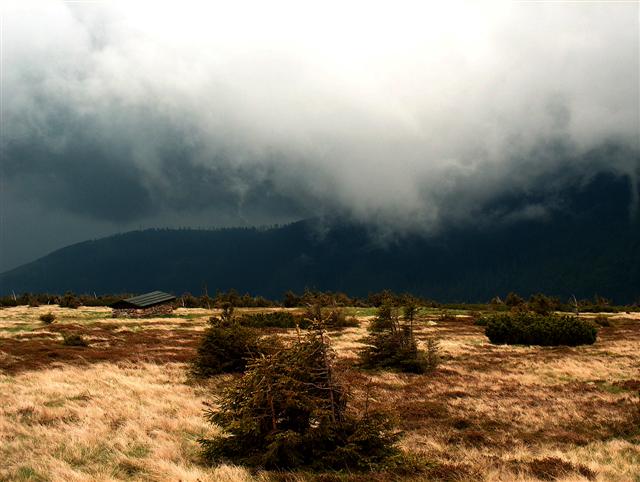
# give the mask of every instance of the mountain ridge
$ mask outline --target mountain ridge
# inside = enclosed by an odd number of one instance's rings
[[[526,219],[507,223],[490,229],[481,224],[450,226],[429,238],[418,233],[402,235],[385,244],[378,242],[368,226],[337,219],[311,219],[272,228],[226,228],[211,230],[158,228],[117,234],[64,247],[32,262],[0,274],[0,291],[5,292],[141,292],[159,289],[164,291],[201,293],[205,286],[211,292],[232,289],[278,299],[287,290],[301,291],[305,288],[339,291],[358,296],[385,289],[410,292],[442,301],[484,301],[513,290],[524,295],[541,292],[566,298],[570,296],[589,297],[598,294],[619,302],[634,302],[640,295],[640,221],[629,219],[627,208],[631,198],[623,178],[606,175],[564,194],[563,210],[556,210],[544,219]]]

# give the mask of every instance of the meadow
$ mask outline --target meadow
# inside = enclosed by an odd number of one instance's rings
[[[552,347],[492,345],[474,320],[478,314],[459,309],[444,316],[437,310],[421,309],[416,324],[417,339],[438,338],[443,361],[434,372],[422,375],[360,370],[354,366],[373,311],[369,309],[349,309],[360,325],[328,333],[337,352],[340,377],[352,389],[355,408],[365,400],[392,413],[402,434],[400,448],[428,462],[421,475],[360,474],[251,471],[231,464],[208,468],[201,463],[197,439],[216,435],[216,428],[205,421],[202,410],[233,381],[235,375],[221,375],[202,382],[189,377],[189,365],[210,316],[218,310],[178,308],[171,316],[146,319],[113,319],[108,307],[61,308],[53,306],[19,307],[0,309],[0,481],[110,481],[114,480],[193,481],[415,480],[490,481],[640,481],[640,314],[610,313],[610,326],[600,327],[596,344],[577,347]],[[88,343],[87,347],[63,345],[63,335],[80,334]],[[285,338],[297,336],[294,329],[264,330]],[[46,325],[38,317],[51,311],[57,319]],[[237,309],[239,314],[265,309]]]

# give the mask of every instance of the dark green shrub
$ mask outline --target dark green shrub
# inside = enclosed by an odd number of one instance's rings
[[[405,321],[412,325],[418,313],[418,307],[416,303],[412,300],[411,299],[412,302],[404,307],[403,310],[403,317]]]
[[[227,292],[217,292],[212,301],[215,306],[222,306],[226,304],[231,304],[236,307],[246,307],[250,308],[255,307],[273,307],[277,304],[260,296],[252,296],[247,293],[240,295],[236,290],[232,289]]]
[[[183,307],[188,308],[193,308],[200,307],[201,303],[199,299],[190,293],[186,292],[180,297],[179,301]]]
[[[512,292],[509,292],[506,297],[504,302],[506,306],[513,307],[517,307],[523,305],[526,301],[520,296],[516,293]]]
[[[193,374],[198,377],[207,377],[222,373],[241,372],[245,369],[248,359],[259,354],[259,334],[253,329],[237,325],[235,326],[213,326],[206,329],[196,354],[192,369]]]
[[[348,327],[356,327],[360,325],[355,317],[346,317],[343,309],[334,305],[329,308],[324,308],[320,300],[317,302],[307,306],[304,318],[313,329],[338,329]]]
[[[69,308],[76,309],[81,306],[81,302],[79,298],[74,294],[70,292],[68,292],[60,298],[59,302],[59,306]]]
[[[325,327],[331,329],[335,329],[351,327],[358,327],[359,323],[355,317],[347,317],[342,309],[333,307],[335,308],[330,308],[324,318]]]
[[[427,371],[431,371],[435,370],[440,363],[441,359],[440,354],[440,349],[438,340],[434,338],[428,338],[426,341],[426,348],[424,356],[423,368]]]
[[[334,353],[321,332],[313,331],[291,346],[251,361],[246,372],[236,384],[226,391],[219,404],[220,409],[207,411],[207,419],[224,430],[219,438],[200,440],[204,460],[211,464],[227,461],[238,464],[274,469],[286,469],[297,467],[326,470],[331,469],[368,470],[400,456],[395,444],[398,438],[388,418],[383,413],[366,413],[360,418],[347,411],[349,395],[345,387],[336,380],[333,365]]]
[[[611,326],[611,322],[609,318],[609,317],[602,315],[597,315],[593,320],[593,322],[599,326],[604,327],[609,327]]]
[[[296,307],[301,305],[302,304],[301,297],[289,290],[284,294],[283,299],[283,306],[286,308]]]
[[[399,316],[398,313],[398,309],[389,304],[385,303],[378,307],[376,317],[369,323],[369,331],[374,332],[380,332],[392,329],[394,325],[398,323]]]
[[[80,335],[74,334],[63,333],[63,345],[68,346],[88,347],[87,341]]]
[[[453,314],[446,310],[444,310],[439,313],[437,320],[441,322],[445,322],[456,321],[457,317]]]
[[[53,313],[49,312],[48,313],[40,315],[39,318],[40,320],[46,324],[51,324],[54,320],[55,322],[56,317]]]
[[[436,368],[439,360],[437,343],[432,340],[428,342],[429,352],[419,350],[414,336],[406,328],[398,331],[386,331],[373,333],[364,340],[367,345],[360,353],[361,364],[364,368],[379,369],[394,369],[409,373],[426,373]]]
[[[12,297],[10,296],[5,296],[1,298],[0,299],[0,307],[13,307],[18,306],[18,301]]]
[[[481,316],[474,321],[474,325],[479,326],[486,326],[487,324],[487,318],[483,316]]]
[[[384,290],[377,293],[370,293],[365,300],[353,300],[358,301],[364,306],[379,307],[385,304],[388,304],[394,306],[404,306],[411,305],[426,306],[434,308],[441,305],[433,300],[420,297],[407,293],[398,294],[388,290]]]
[[[562,345],[575,346],[585,344],[594,344],[598,331],[592,323],[570,315],[542,315],[531,312],[519,312],[511,314],[496,314],[487,317],[485,333],[491,342],[497,344],[515,344],[553,346]]]
[[[344,304],[352,301],[344,293],[319,292],[315,292],[307,290],[306,289],[300,301],[306,306],[306,311],[304,317],[314,329],[339,329],[347,327],[355,327],[360,326],[356,318],[346,316],[343,308]]]
[[[310,322],[304,317],[300,315],[294,315],[293,313],[285,311],[274,311],[276,312],[244,314],[238,318],[238,322],[243,326],[258,328],[274,327],[277,328],[294,328],[297,326],[304,329],[310,327]]]
[[[383,368],[396,369],[404,372],[417,373],[425,373],[436,368],[439,361],[437,341],[431,340],[427,344],[428,351],[419,350],[417,344],[413,330],[413,319],[415,312],[410,309],[405,311],[405,324],[401,323],[396,310],[391,309],[387,310],[387,305],[382,305],[378,312],[378,316],[369,327],[370,335],[363,341],[368,345],[359,352],[361,364],[364,368],[378,369]]]
[[[116,302],[133,296],[134,295],[127,293],[122,294],[117,294],[95,295],[97,294],[89,295],[85,294],[78,297],[82,306],[110,306]],[[59,303],[59,298],[54,302]]]
[[[478,325],[478,320],[482,318],[482,313],[478,311],[471,311],[467,314],[474,323],[474,324]]]
[[[225,305],[220,317],[211,317],[209,321],[210,326],[205,331],[200,344],[197,349],[196,356],[192,364],[192,374],[198,377],[208,377],[222,373],[241,372],[245,370],[248,360],[265,351],[266,344],[260,344],[260,333],[254,328],[243,326],[233,317],[233,306]]]
[[[556,298],[549,297],[543,294],[539,293],[531,296],[527,303],[527,307],[529,310],[541,315],[545,315],[549,314],[553,311],[560,310],[562,307],[560,301]]]
[[[583,312],[598,313],[602,312],[619,311],[620,306],[618,308],[611,306],[611,302],[607,299],[597,295],[595,295],[593,300],[585,299],[586,300],[575,301],[575,304],[578,305],[580,311]]]

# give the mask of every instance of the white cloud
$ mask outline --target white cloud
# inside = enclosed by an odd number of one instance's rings
[[[436,226],[444,214],[460,220],[506,189],[527,191],[544,175],[564,165],[572,174],[607,169],[638,176],[637,155],[592,159],[584,154],[609,142],[624,144],[633,155],[639,152],[638,4],[402,2],[266,2],[182,2],[14,3],[4,11],[3,95],[6,145],[39,142],[57,153],[72,150],[80,132],[95,131],[93,138],[103,151],[114,145],[122,163],[138,168],[159,207],[180,196],[163,168],[163,151],[177,139],[193,164],[243,173],[229,177],[228,187],[240,205],[253,184],[268,180],[276,191],[313,211],[335,210],[396,227]],[[544,146],[564,145],[563,154]],[[52,114],[52,105],[64,114]]]

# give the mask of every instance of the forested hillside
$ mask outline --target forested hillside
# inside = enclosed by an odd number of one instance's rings
[[[358,296],[386,288],[410,292],[442,301],[484,301],[496,295],[516,291],[524,295],[540,291],[562,297],[590,297],[597,293],[620,303],[634,302],[640,295],[640,225],[637,218],[631,221],[629,208],[631,201],[628,180],[611,176],[600,176],[587,186],[574,188],[554,204],[546,217],[511,222],[484,228],[482,224],[445,227],[437,236],[407,235],[382,242],[371,227],[334,220],[310,220],[268,229],[180,230],[162,229],[131,232],[68,246],[36,261],[0,275],[0,285],[2,293],[19,292],[142,292],[156,289],[180,293],[188,291],[198,295],[206,287],[210,293],[234,288],[241,292],[279,298],[284,291],[308,288],[346,292]],[[531,201],[518,198],[500,200],[503,207]]]

